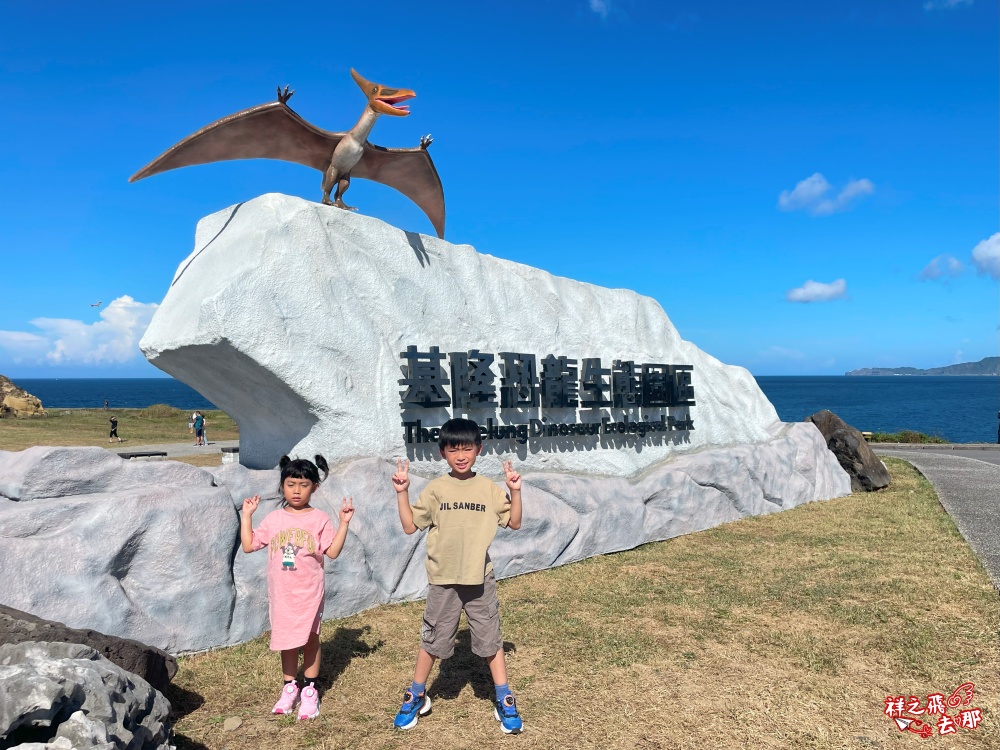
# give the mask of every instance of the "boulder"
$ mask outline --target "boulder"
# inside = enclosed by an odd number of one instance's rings
[[[92,647],[105,658],[127,671],[140,676],[158,690],[164,691],[176,673],[177,667],[175,658],[163,650],[129,639],[109,635],[92,630],[70,628],[62,623],[36,617],[28,613],[0,605],[0,645],[32,641],[37,642],[58,642],[82,644]]]
[[[230,492],[214,485],[211,473],[177,462],[130,463],[98,448],[34,448],[15,453],[0,452],[0,493],[20,500],[0,498],[0,527],[3,531],[0,560],[5,579],[0,591],[0,603],[42,618],[150,644],[173,653],[227,644],[234,597],[232,564],[239,521]]]
[[[0,645],[0,746],[15,749],[82,750],[86,748],[142,750],[171,750],[170,703],[144,679],[126,671],[104,658],[94,649],[81,644],[28,642]]]
[[[888,470],[866,442],[860,431],[849,425],[829,410],[822,410],[808,417],[804,421],[815,424],[822,434],[828,446],[850,478],[852,492],[872,491],[889,486],[891,480]]]
[[[198,224],[194,250],[181,264],[139,345],[151,363],[200,392],[240,425],[240,463],[255,469],[271,469],[283,454],[324,455],[333,467],[366,456],[407,456],[415,463],[435,460],[436,453],[407,442],[403,420],[438,426],[446,419],[445,408],[401,408],[401,354],[413,345],[418,352],[465,353],[476,350],[493,356],[494,386],[500,386],[503,351],[535,356],[537,381],[547,354],[572,360],[582,381],[584,359],[598,359],[606,371],[617,361],[692,366],[695,405],[641,410],[552,408],[473,408],[468,415],[485,425],[545,417],[551,422],[660,419],[693,420],[694,430],[664,432],[642,438],[631,433],[536,439],[524,444],[511,439],[496,440],[497,451],[516,455],[522,470],[632,477],[670,456],[713,448],[766,441],[779,416],[746,369],[726,365],[683,340],[657,300],[623,289],[607,289],[478,252],[474,248],[400,230],[378,219],[284,195],[268,194],[205,218]],[[480,466],[491,473],[500,473],[498,453],[485,450]],[[441,374],[450,379],[449,359],[444,360]]]
[[[40,400],[17,386],[5,376],[0,375],[0,417],[22,417],[45,416],[46,412]]]

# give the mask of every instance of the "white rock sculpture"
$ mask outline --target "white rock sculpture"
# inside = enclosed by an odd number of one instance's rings
[[[240,424],[240,463],[253,468],[272,468],[282,454],[325,455],[333,465],[357,458],[407,456],[400,410],[400,353],[411,344],[423,352],[436,345],[443,352],[524,352],[541,357],[600,358],[607,369],[615,359],[692,366],[696,405],[689,410],[696,429],[641,440],[628,436],[536,440],[522,446],[510,439],[489,448],[517,455],[522,471],[561,471],[629,477],[669,456],[701,449],[766,441],[778,416],[746,369],[725,365],[681,339],[657,301],[628,290],[603,288],[483,254],[473,248],[399,230],[379,220],[285,195],[268,194],[205,218],[198,225],[194,252],[184,260],[139,345],[153,364],[195,388]],[[504,422],[539,417],[538,408],[497,414],[496,410],[474,410],[468,415],[482,424],[489,417]],[[600,418],[563,409],[546,412],[548,420],[568,422]],[[442,409],[415,409],[410,415],[440,424],[447,416]],[[497,459],[490,449],[484,456],[484,469],[496,471]],[[410,458],[425,459],[429,453],[409,447]],[[622,410],[601,412],[621,420]]]
[[[426,592],[424,536],[402,534],[390,481],[397,455],[413,458],[411,496],[446,468],[432,443],[406,445],[401,420],[409,417],[440,425],[451,413],[442,408],[400,410],[400,353],[410,346],[447,352],[525,353],[583,358],[693,366],[694,406],[645,410],[495,409],[467,413],[481,422],[566,426],[603,419],[620,423],[692,418],[696,429],[639,435],[630,432],[490,440],[476,469],[500,481],[499,457],[513,457],[524,476],[522,530],[499,532],[491,552],[499,577],[509,577],[703,529],[731,520],[849,494],[851,483],[814,424],[782,424],[747,370],[724,365],[681,339],[657,302],[629,291],[599,288],[477,253],[475,249],[397,230],[379,220],[281,195],[267,195],[204,219],[198,226],[196,249],[180,267],[141,344],[151,362],[198,390],[239,422],[241,462],[206,471],[170,462],[132,464],[96,448],[38,448],[0,455],[0,568],[5,574],[0,603],[50,619],[138,640],[177,653],[246,641],[268,629],[264,552],[246,555],[238,549],[238,510],[245,496],[264,497],[256,522],[278,504],[278,456],[325,454],[333,472],[313,499],[334,518],[342,496],[353,496],[356,512],[342,556],[327,565],[326,618],[341,617],[381,603],[417,598]]]

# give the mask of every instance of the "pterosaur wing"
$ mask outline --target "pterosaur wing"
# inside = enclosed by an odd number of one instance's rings
[[[445,218],[445,207],[442,183],[431,158],[426,148],[390,149],[365,143],[363,156],[351,172],[351,176],[372,180],[396,189],[415,203],[427,215],[440,238],[444,238]]]
[[[259,158],[277,159],[297,163],[323,171],[329,163],[333,150],[344,134],[325,131],[309,124],[280,100],[253,107],[217,120],[177,143],[133,175],[130,182],[176,168],[227,160]]]

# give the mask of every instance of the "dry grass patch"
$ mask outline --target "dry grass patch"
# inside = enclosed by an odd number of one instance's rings
[[[199,467],[209,467],[220,466],[222,463],[222,454],[218,452],[185,456],[177,456],[168,460],[180,462]]]
[[[927,740],[937,748],[992,748],[1000,734],[998,690],[1000,607],[995,589],[923,478],[904,462],[888,459],[894,482],[889,490],[803,506],[783,513],[747,519],[707,531],[500,582],[501,609],[511,678],[525,721],[525,733],[517,738],[503,737],[491,715],[492,684],[485,663],[469,654],[468,632],[462,625],[456,655],[433,672],[428,684],[435,710],[408,733],[392,730],[391,722],[412,672],[423,604],[389,605],[324,625],[322,683],[325,695],[321,717],[309,723],[268,714],[279,688],[279,663],[263,638],[234,648],[182,659],[171,698],[181,715],[176,726],[179,748],[469,748],[498,747],[634,749],[677,748],[891,748],[916,746],[922,739],[899,732],[883,712],[886,695],[948,694],[962,682],[972,681],[985,718],[979,728]],[[242,717],[244,724],[231,734],[221,724],[229,715]]]
[[[161,444],[194,441],[187,426],[191,411],[178,409],[163,405],[154,405],[145,409],[48,409],[48,416],[20,419],[0,419],[0,450],[19,451],[36,445],[57,446],[108,446],[109,420],[112,415],[118,416],[119,434],[123,439],[122,450],[127,449],[129,445]],[[208,433],[211,441],[239,439],[238,429],[234,421],[221,410],[205,411]]]

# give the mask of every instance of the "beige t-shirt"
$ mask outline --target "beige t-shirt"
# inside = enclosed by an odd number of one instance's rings
[[[412,506],[413,522],[420,529],[428,528],[426,569],[429,583],[437,585],[477,585],[483,583],[486,573],[493,569],[488,554],[488,548],[495,536],[497,526],[508,526],[510,514],[510,501],[506,494],[492,481],[481,475],[461,480],[447,474],[431,481],[420,494],[416,504]]]

